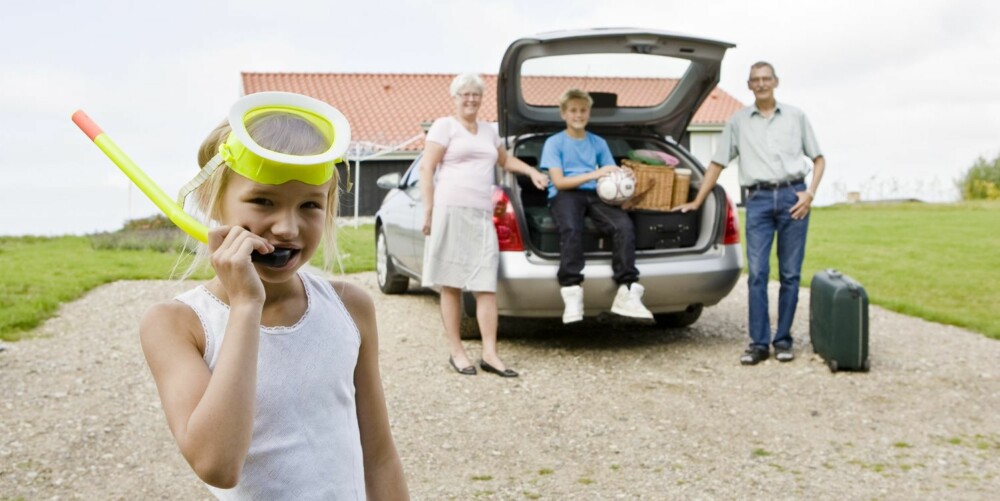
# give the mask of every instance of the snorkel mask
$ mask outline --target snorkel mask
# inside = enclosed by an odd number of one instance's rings
[[[172,200],[80,109],[71,118],[119,168],[180,228],[197,240],[207,244],[207,228],[183,209],[184,199],[207,179],[223,163],[240,175],[261,184],[276,185],[295,180],[312,185],[320,185],[329,181],[336,173],[335,165],[343,160],[351,139],[350,126],[343,114],[325,102],[299,94],[283,92],[264,92],[248,95],[238,100],[231,108],[228,119],[232,131],[215,156],[201,170],[198,175],[182,188],[177,201]],[[286,113],[300,118],[312,124],[327,141],[330,146],[322,153],[310,155],[293,155],[269,150],[253,140],[246,126],[256,118],[268,113]],[[290,250],[279,250],[263,256],[255,251],[251,257],[254,261],[273,266],[282,266],[291,256]],[[351,189],[349,172],[345,190]]]

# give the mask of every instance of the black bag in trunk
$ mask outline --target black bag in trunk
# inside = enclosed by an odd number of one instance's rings
[[[529,228],[530,241],[537,251],[548,253],[558,253],[560,249],[560,237],[558,229],[548,207],[525,207],[525,215]],[[584,252],[590,252],[611,251],[612,237],[601,232],[591,218],[587,217],[585,221],[585,227],[583,239],[583,246]]]
[[[641,250],[678,248],[694,246],[697,241],[699,232],[700,211],[678,212],[670,212],[637,210],[629,213],[634,224],[636,235],[636,249]]]

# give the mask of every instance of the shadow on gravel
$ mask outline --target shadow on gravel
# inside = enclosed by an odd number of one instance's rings
[[[499,336],[505,344],[519,345],[539,349],[551,349],[556,348],[573,351],[608,350],[630,350],[640,348],[663,347],[689,339],[688,333],[691,329],[670,329],[623,320],[615,319],[600,320],[593,318],[586,318],[581,322],[567,325],[556,319],[520,318],[500,317]]]

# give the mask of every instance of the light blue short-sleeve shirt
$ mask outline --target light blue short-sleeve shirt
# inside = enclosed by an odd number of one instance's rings
[[[812,164],[807,158],[813,160],[823,155],[821,151],[811,125],[803,112],[796,107],[776,102],[776,108],[770,119],[761,114],[755,105],[745,107],[732,116],[725,126],[712,161],[724,167],[734,159],[739,158],[739,184],[744,187],[763,182],[777,182],[803,178],[810,172]]]
[[[581,139],[575,139],[569,136],[566,132],[562,131],[549,137],[544,144],[541,157],[540,166],[543,171],[553,168],[561,168],[565,177],[570,177],[591,172],[602,166],[616,165],[608,144],[603,138],[589,132],[585,132],[585,137]],[[580,190],[596,191],[596,181],[589,181],[576,188]],[[558,190],[550,183],[548,189],[548,198],[554,198]]]

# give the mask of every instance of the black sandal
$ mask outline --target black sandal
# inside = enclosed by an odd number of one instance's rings
[[[507,368],[501,371],[483,360],[480,360],[479,364],[482,369],[487,372],[495,374],[501,377],[508,378],[519,377],[519,374],[515,371],[511,369]]]
[[[454,368],[454,370],[460,374],[469,376],[478,374],[476,368],[472,365],[467,366],[463,368],[459,368],[455,363],[452,357],[449,357],[449,361],[450,365]]]

